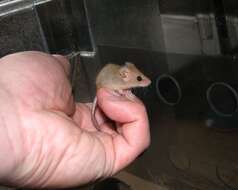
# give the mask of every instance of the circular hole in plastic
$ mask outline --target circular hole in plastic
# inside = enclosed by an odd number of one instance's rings
[[[156,83],[156,88],[157,94],[162,101],[166,104],[172,106],[173,106],[179,103],[180,100],[182,95],[181,89],[179,85],[179,84],[175,78],[169,75],[165,74],[157,78]]]
[[[238,95],[235,89],[230,86],[230,85],[223,82],[216,82],[218,83],[214,83],[208,88],[207,93],[207,100],[209,104],[209,105],[214,112],[220,116],[224,116],[227,117],[232,116],[236,111],[237,113],[238,105]]]

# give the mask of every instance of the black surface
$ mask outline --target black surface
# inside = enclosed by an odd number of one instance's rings
[[[100,182],[96,183],[92,189],[93,190],[132,190],[132,189],[129,185],[122,181],[118,179],[114,178],[109,178]]]
[[[10,53],[19,52],[17,51],[34,50],[47,51],[47,47],[45,45],[44,40],[41,35],[38,23],[34,11],[26,11],[28,12],[23,12],[13,15],[6,17],[0,19],[0,52],[0,56],[3,56]]]
[[[219,1],[209,0],[205,1],[201,0],[175,0],[177,1],[171,0],[158,0],[160,6],[160,10],[162,14],[189,15],[194,15],[200,13],[206,14],[210,13],[214,13],[214,8],[213,6],[214,2],[216,3],[220,1],[220,3],[224,4],[226,15],[238,16],[238,9],[237,11],[238,4],[237,0],[217,0]]]
[[[226,18],[225,6],[224,5],[223,0],[213,0],[213,4],[214,10],[215,20],[218,34],[220,45],[221,53],[226,54],[228,54],[231,50],[231,45],[229,40],[228,31],[228,27],[227,23]]]
[[[237,10],[238,5],[238,1],[236,0],[223,0],[223,2],[225,9],[226,14],[232,16],[238,16],[238,8]]]
[[[163,14],[167,14],[184,15],[195,15],[199,13],[203,13],[206,14],[211,12],[211,0],[204,1],[202,0],[175,0],[177,1],[171,0],[158,0],[161,13]]]
[[[73,51],[77,52],[78,51],[93,51],[93,46],[91,41],[90,36],[87,18],[83,0],[61,0],[59,1],[52,1],[36,6],[36,8],[43,31],[51,53],[56,53],[67,54]]]
[[[160,24],[160,20],[158,4],[158,0],[145,0],[141,1],[133,0],[128,1],[126,0],[102,0],[98,1],[92,0],[87,0],[87,5],[89,12],[90,21],[92,28],[93,34],[97,45],[104,45],[122,47],[131,47],[143,49],[156,50],[164,50],[164,45],[161,25]]]

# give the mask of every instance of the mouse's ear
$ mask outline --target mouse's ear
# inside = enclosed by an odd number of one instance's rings
[[[119,73],[121,77],[124,81],[128,81],[129,79],[129,75],[130,71],[127,66],[123,66],[119,69]]]
[[[131,62],[126,61],[125,64],[127,66],[133,66],[135,65]]]

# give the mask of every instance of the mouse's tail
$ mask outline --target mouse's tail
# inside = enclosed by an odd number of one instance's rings
[[[91,115],[92,122],[94,125],[96,129],[100,131],[100,128],[98,123],[96,119],[96,115],[94,114],[96,114],[97,102],[97,97],[95,96],[93,103]]]

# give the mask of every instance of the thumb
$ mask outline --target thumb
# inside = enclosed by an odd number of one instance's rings
[[[104,89],[102,88],[97,91],[98,104],[107,117],[115,121],[115,122],[124,123],[133,122],[131,121],[137,120],[137,116],[141,118],[140,113],[145,112],[146,112],[145,108],[142,102],[135,96],[134,97],[129,99],[125,96],[117,94],[113,91],[108,90],[110,89]]]
[[[116,155],[115,170],[117,171],[121,169],[127,165],[137,157],[143,150],[149,146],[150,142],[150,138],[149,123],[147,113],[144,105],[135,97],[135,101],[131,101],[124,96],[117,96],[108,90],[104,89],[99,89],[97,93],[98,100],[98,104],[107,117],[116,122],[121,124],[120,134],[116,135],[113,140],[114,140],[115,153]]]

